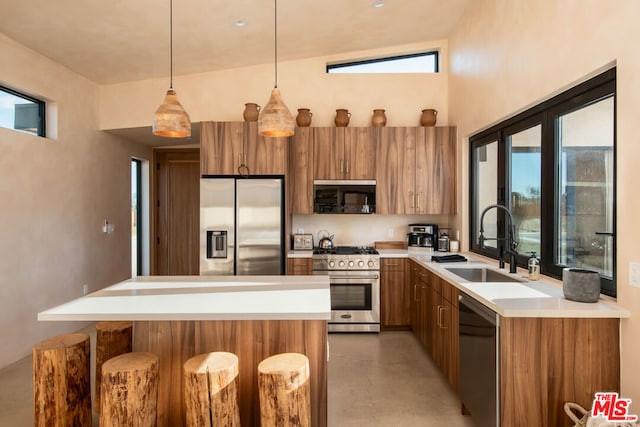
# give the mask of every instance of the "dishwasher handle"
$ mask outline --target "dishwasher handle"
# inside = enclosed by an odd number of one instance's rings
[[[498,317],[497,313],[492,310],[470,296],[462,292],[460,292],[458,297],[459,301],[459,305],[465,306],[467,308],[482,317],[493,325],[498,326]]]

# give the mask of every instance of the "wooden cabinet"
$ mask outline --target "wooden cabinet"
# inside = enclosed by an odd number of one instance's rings
[[[528,425],[545,426],[573,426],[562,409],[565,401],[575,402],[586,408],[590,408],[596,391],[620,391],[620,319],[576,318],[510,318],[500,317],[500,417],[502,426]]]
[[[202,122],[201,127],[201,175],[237,175],[247,173],[251,175],[285,175],[288,168],[288,138],[268,138],[258,135],[257,122]],[[241,165],[247,166],[248,170],[238,170]]]
[[[313,154],[314,172],[314,179],[321,180],[370,180],[375,179],[376,170],[375,165],[375,143],[371,127],[357,127],[353,128],[343,127],[319,127],[314,129],[314,150]]]
[[[287,275],[312,275],[312,258],[287,258]]]
[[[376,197],[376,212],[383,214],[444,214],[455,213],[456,191],[456,166],[455,127],[390,127],[388,128],[379,128],[376,133],[376,153],[377,163],[376,178],[377,182]]]
[[[458,339],[458,319],[457,288],[432,273],[428,272],[430,289],[429,310],[429,337],[430,353],[432,358],[452,387],[457,391],[458,388],[459,352]]]
[[[429,289],[426,280],[426,270],[413,261],[411,263],[411,288],[412,293],[411,304],[411,323],[414,334],[421,344],[425,349],[429,347],[428,310],[429,302]]]
[[[313,128],[307,127],[305,128],[296,128],[292,143],[290,150],[289,169],[289,185],[291,208],[291,214],[313,214],[313,182],[314,178],[313,173]]]
[[[416,213],[433,214],[451,214],[456,212],[456,127],[418,127],[416,141],[416,183],[415,187],[416,197]]]
[[[411,304],[412,310],[412,327],[417,338],[427,351],[452,387],[458,390],[459,360],[458,331],[458,316],[457,289],[414,261],[411,261],[411,267],[413,296]]]
[[[409,329],[411,322],[411,315],[410,304],[411,300],[410,291],[410,283],[406,278],[406,274],[408,259],[404,258],[382,258],[380,261],[380,290],[381,328],[388,330],[394,330]]]

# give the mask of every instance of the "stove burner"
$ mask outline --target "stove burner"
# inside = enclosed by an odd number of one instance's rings
[[[378,251],[373,247],[353,246],[339,246],[332,248],[314,248],[313,253],[314,254],[345,255],[379,255]]]

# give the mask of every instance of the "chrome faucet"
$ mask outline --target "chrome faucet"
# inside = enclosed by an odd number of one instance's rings
[[[479,241],[481,249],[485,249],[484,242],[488,240],[502,241],[507,240],[509,248],[506,253],[510,255],[509,264],[510,264],[509,273],[517,273],[517,255],[518,257],[517,247],[518,243],[515,239],[516,234],[515,231],[515,223],[513,219],[512,214],[509,209],[502,205],[496,204],[489,206],[483,210],[480,219]],[[483,222],[486,212],[492,208],[501,209],[506,212],[510,226],[507,238],[488,238],[484,237],[484,229]],[[499,268],[504,268],[504,254],[502,244],[499,247]]]

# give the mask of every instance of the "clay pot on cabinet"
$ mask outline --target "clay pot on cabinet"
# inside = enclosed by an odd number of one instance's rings
[[[386,124],[386,119],[385,110],[383,109],[374,109],[373,111],[372,124],[373,127],[384,127]]]
[[[258,104],[254,103],[246,103],[245,105],[245,109],[243,113],[243,117],[245,121],[249,122],[253,122],[258,120],[259,112],[261,107]]]
[[[335,122],[336,127],[344,127],[348,126],[351,114],[345,109],[337,109],[336,111]]]
[[[433,109],[423,109],[421,117],[420,122],[422,126],[434,126],[436,123],[437,117],[436,119],[437,113],[437,111]]]
[[[298,127],[309,127],[311,123],[312,115],[313,115],[308,108],[299,108],[298,113],[296,117],[296,123]]]

